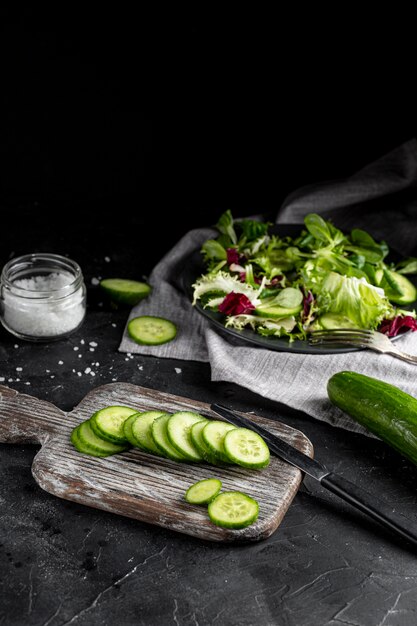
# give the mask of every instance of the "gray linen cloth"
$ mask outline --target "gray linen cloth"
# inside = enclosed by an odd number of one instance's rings
[[[200,247],[205,240],[218,234],[212,227],[190,230],[156,265],[149,278],[153,290],[151,296],[133,308],[127,321],[138,315],[154,315],[169,318],[179,327],[175,341],[159,346],[140,346],[128,337],[125,327],[119,351],[210,363],[212,380],[236,383],[264,397],[302,411],[315,418],[341,428],[370,435],[365,429],[330,403],[327,396],[326,385],[330,376],[338,371],[349,370],[375,377],[395,385],[411,395],[417,396],[417,367],[390,356],[367,350],[330,355],[304,354],[272,351],[250,345],[239,345],[218,333],[210,323],[194,309],[182,288],[181,275],[189,254]],[[417,141],[413,138],[347,179],[303,187],[287,197],[277,215],[276,223],[301,223],[308,212],[317,212],[343,230],[359,227],[366,229],[377,239],[382,239],[403,254],[417,256]],[[396,345],[404,351],[417,355],[417,331],[396,339]]]

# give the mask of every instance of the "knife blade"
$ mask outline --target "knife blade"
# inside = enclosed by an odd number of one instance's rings
[[[392,532],[396,533],[417,548],[417,535],[414,530],[417,524],[394,511],[393,507],[357,485],[328,469],[320,462],[308,456],[262,426],[245,417],[234,412],[221,404],[212,404],[210,409],[237,427],[247,428],[256,432],[263,437],[269,448],[270,452],[296,467],[316,480],[323,486],[355,507]]]

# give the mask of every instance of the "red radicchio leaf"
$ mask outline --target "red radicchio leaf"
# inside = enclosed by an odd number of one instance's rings
[[[303,316],[305,320],[308,316],[314,299],[312,292],[309,290],[306,295],[304,293],[303,302]]]
[[[227,252],[227,263],[228,265],[235,264],[239,264],[239,260],[240,256],[238,250],[234,248],[228,248],[226,252]]]
[[[417,320],[410,316],[405,316],[399,315],[392,319],[387,319],[382,321],[379,328],[379,332],[385,334],[389,337],[393,337],[397,335],[406,332],[409,328],[413,331],[417,331]]]
[[[226,315],[233,315],[246,314],[251,312],[255,308],[249,299],[245,294],[237,293],[232,291],[225,297],[222,303],[218,307],[220,312]]]

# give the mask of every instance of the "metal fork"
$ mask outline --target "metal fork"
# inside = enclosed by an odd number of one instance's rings
[[[315,346],[320,345],[327,346],[348,345],[354,347],[368,348],[381,353],[389,354],[410,363],[417,364],[417,356],[413,356],[405,353],[396,348],[388,337],[380,332],[363,329],[342,329],[320,330],[312,332],[309,338],[309,344]]]

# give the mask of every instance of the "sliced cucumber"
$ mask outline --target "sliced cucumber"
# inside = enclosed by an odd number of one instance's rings
[[[128,417],[137,412],[137,410],[127,406],[119,405],[114,405],[103,408],[92,415],[91,420],[91,426],[97,436],[116,444],[122,445],[128,443],[128,441],[124,433],[123,428],[124,423]]]
[[[223,441],[224,441],[225,434],[236,427],[231,424],[217,420],[212,420],[202,429],[202,438],[211,453],[220,461],[227,463],[230,463],[230,459],[225,452]]]
[[[132,432],[132,425],[134,420],[138,417],[139,413],[135,413],[131,415],[124,421],[123,426],[123,433],[128,442],[132,445],[136,447],[137,445],[136,441],[133,437]]]
[[[177,328],[175,324],[168,319],[152,316],[140,316],[132,319],[128,322],[127,329],[129,335],[133,340],[139,344],[148,345],[159,345],[173,340],[176,336],[177,332]]]
[[[152,433],[152,425],[155,420],[166,413],[162,411],[148,411],[137,414],[132,422],[131,429],[132,441],[135,441],[134,445],[149,453],[155,454],[160,456],[161,452],[155,443]],[[129,421],[132,418],[128,418]]]
[[[302,306],[301,305],[294,307],[288,308],[277,305],[270,304],[261,304],[254,311],[258,316],[272,318],[279,318],[286,317],[299,314],[301,310]]]
[[[185,411],[173,413],[167,423],[167,435],[170,442],[177,451],[191,461],[202,461],[203,457],[193,443],[190,435],[191,427],[198,422],[206,420],[204,417],[197,413]]]
[[[126,445],[117,445],[103,439],[96,435],[91,426],[91,420],[86,420],[77,426],[71,433],[71,441],[76,449],[80,452],[94,456],[105,457],[127,450],[130,446]]]
[[[396,304],[405,305],[413,303],[417,300],[417,289],[411,281],[403,275],[391,270],[384,269],[383,276],[380,285],[384,290],[385,294],[390,301]]]
[[[224,463],[217,458],[210,450],[207,445],[204,441],[202,435],[203,428],[208,424],[210,420],[204,418],[204,420],[197,422],[191,427],[190,434],[191,440],[193,444],[198,451],[202,458],[208,463],[215,465],[224,465]]]
[[[114,302],[131,305],[134,305],[144,298],[148,296],[151,291],[151,286],[146,283],[134,280],[118,278],[110,278],[101,280],[99,284],[103,291],[107,293]]]
[[[208,505],[208,514],[210,519],[215,525],[227,528],[236,529],[247,527],[257,520],[259,512],[259,505],[257,501],[246,494],[238,491],[229,491],[218,494]]]
[[[169,413],[165,413],[153,421],[151,429],[152,435],[155,443],[162,455],[172,460],[181,462],[189,460],[184,455],[177,451],[175,447],[171,444],[167,434],[167,423],[171,416]]]
[[[190,486],[187,490],[184,497],[187,502],[191,504],[207,504],[213,500],[219,493],[222,487],[222,484],[220,480],[215,478],[210,478],[208,479],[204,479],[197,482]]]
[[[225,435],[223,443],[225,452],[231,461],[246,468],[255,469],[265,468],[270,462],[270,451],[264,439],[257,433],[247,428],[234,428]]]
[[[349,318],[340,314],[332,313],[325,313],[319,317],[317,321],[323,329],[335,329],[354,328],[358,328],[358,325],[356,324]]]

